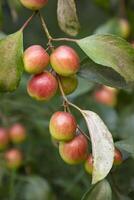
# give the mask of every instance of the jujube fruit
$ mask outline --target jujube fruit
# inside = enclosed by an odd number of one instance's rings
[[[68,46],[61,46],[54,50],[55,51],[51,54],[50,58],[50,62],[52,66],[53,69],[60,75],[65,76],[69,76],[75,74],[79,69],[80,65],[80,61],[79,57],[73,48],[72,48]]]
[[[122,18],[122,19],[119,20],[119,24],[122,37],[124,38],[128,38],[128,37],[130,34],[131,28],[129,23],[128,20]]]
[[[63,90],[66,95],[68,95],[74,92],[76,89],[78,85],[78,80],[76,75],[71,75],[73,76],[66,77],[60,76],[60,79]]]
[[[0,150],[2,150],[6,148],[9,142],[9,138],[7,129],[5,128],[0,127]]]
[[[58,84],[56,78],[50,73],[46,71],[47,72],[44,72],[40,74],[33,76],[28,83],[27,90],[29,95],[35,99],[38,100],[43,101],[43,100],[47,101],[52,98],[55,94],[57,90],[58,86]]]
[[[92,154],[90,154],[87,159],[85,163],[85,168],[86,172],[89,172],[87,173],[92,174],[93,170],[93,158]]]
[[[54,113],[52,117],[51,118],[49,127],[51,136],[55,139],[59,141],[68,141],[72,139],[75,135],[76,133],[77,123],[73,115],[69,113],[65,112],[63,112],[59,111],[59,112]]]
[[[26,130],[24,126],[19,123],[15,123],[17,124],[12,125],[9,130],[9,136],[12,142],[15,143],[19,143],[23,142],[26,138]]]
[[[75,136],[75,138],[68,142],[60,142],[59,145],[59,152],[62,159],[67,163],[72,165],[81,163],[82,162],[86,160],[88,153],[88,143],[86,137],[84,135],[80,134],[80,135]]]
[[[25,7],[32,10],[38,10],[42,8],[47,4],[48,0],[20,0],[20,1],[24,7]]]
[[[31,46],[25,50],[23,57],[25,71],[26,71],[31,74],[38,74],[44,71],[44,69],[48,66],[49,62],[49,56],[45,49],[42,46],[38,45],[33,45]]]
[[[117,102],[117,90],[115,88],[107,87],[109,86],[104,86],[93,93],[95,94],[93,95],[95,100],[100,103],[110,106],[115,106]]]
[[[6,164],[9,169],[15,170],[21,166],[23,161],[23,159],[22,152],[20,150],[13,148],[15,149],[12,149],[8,150],[5,154],[5,158]]]
[[[123,158],[122,153],[118,150],[120,149],[115,149],[114,156],[114,165],[116,166],[121,165],[122,161],[123,163]]]

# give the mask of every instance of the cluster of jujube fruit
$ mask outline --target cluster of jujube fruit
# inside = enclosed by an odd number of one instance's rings
[[[79,57],[75,51],[70,47],[66,46],[61,46],[54,50],[50,56],[49,55],[43,47],[39,45],[33,45],[26,49],[23,56],[24,64],[25,71],[33,75],[28,83],[27,90],[29,95],[37,100],[41,100],[47,101],[51,99],[56,93],[58,88],[57,73],[63,88],[64,93],[68,95],[69,94],[73,92],[77,87],[78,83],[77,79],[76,74],[79,68]],[[45,69],[48,67],[49,63],[50,63],[53,69],[49,71]]]
[[[16,145],[20,144],[25,140],[27,136],[25,127],[22,124],[18,123],[14,123],[10,128],[0,127],[0,150],[1,152],[4,156],[5,163],[8,168],[14,170],[18,169],[22,164],[23,162],[23,154],[21,150],[14,145]]]
[[[59,88],[63,96],[72,93],[77,87],[78,83],[76,73],[78,72],[80,65],[80,59],[78,55],[73,48],[63,45],[55,49],[51,46],[48,46],[51,48],[52,52],[50,56],[47,52],[42,46],[38,45],[34,45],[26,49],[23,56],[24,64],[25,71],[32,75],[32,76],[28,83],[27,88],[28,94],[32,97],[37,100],[46,101],[50,100],[56,93],[59,86]],[[87,138],[78,127],[77,122],[74,116],[70,112],[70,110],[65,108],[65,111],[59,111],[53,114],[50,120],[50,124],[49,126],[51,137],[59,143],[59,151],[60,155],[65,162],[69,164],[77,164],[85,162],[85,168],[88,173],[92,175],[93,167],[93,156],[89,153],[88,148],[88,140]],[[113,90],[107,87],[102,93],[96,93],[94,97],[101,102],[106,104],[113,105],[116,103],[116,99]],[[47,2],[47,0],[21,0],[21,3],[27,8],[34,10],[38,10],[42,8]],[[121,164],[123,160],[121,152],[117,149],[115,149],[114,164],[117,165]],[[49,66],[49,62],[52,69],[47,70],[45,69]]]
[[[66,112],[62,112],[61,111],[54,113],[52,117],[51,118],[49,127],[51,135],[53,139],[59,142],[59,151],[60,155],[65,162],[72,165],[74,164],[78,164],[84,162],[85,162],[85,167],[86,171],[90,174],[92,174],[93,168],[93,158],[92,154],[89,154],[88,147],[88,141],[86,137],[78,128],[76,120],[72,114]],[[122,153],[117,149],[115,149],[114,161],[114,165],[116,166],[121,164],[123,160]]]

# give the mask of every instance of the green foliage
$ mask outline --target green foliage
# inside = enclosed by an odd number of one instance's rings
[[[108,200],[112,200],[112,191],[110,185],[107,180],[104,180],[98,183],[98,184],[94,186],[83,196],[82,200],[94,200],[92,199],[99,200],[105,200],[103,199]]]
[[[0,67],[1,71],[0,80],[0,91],[12,91],[16,89],[19,83],[22,73],[23,65],[22,60],[23,42],[23,35],[21,31],[15,32],[17,33],[12,34],[1,40],[0,41]]]
[[[94,35],[83,39],[77,40],[78,45],[79,45],[84,52],[95,62],[98,64],[109,67],[113,69],[119,73],[122,77],[124,77],[127,82],[133,82],[134,80],[134,59],[133,61],[134,55],[134,50],[126,41],[119,37],[112,35]]]

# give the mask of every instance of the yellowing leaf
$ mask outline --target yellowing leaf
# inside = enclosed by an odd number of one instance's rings
[[[72,36],[76,36],[78,33],[80,27],[79,22],[77,15],[75,1],[73,0],[58,0],[58,6],[57,10],[58,22],[61,29],[63,31],[68,34]]]
[[[89,131],[91,139],[92,147],[92,152],[94,160],[93,165],[93,171],[92,184],[94,184],[103,179],[107,176],[111,169],[113,164],[114,154],[114,145],[112,136],[108,129],[104,123],[99,116],[95,113],[94,112],[85,110],[82,113],[86,121]]]
[[[23,69],[22,55],[23,51],[23,33],[20,31],[19,31],[4,38],[0,40],[0,91],[5,92],[10,91],[14,91],[17,87],[19,83]]]

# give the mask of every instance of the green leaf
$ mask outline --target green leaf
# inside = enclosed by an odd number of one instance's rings
[[[57,10],[58,22],[61,29],[63,31],[68,34],[72,36],[76,36],[78,34],[80,26],[76,10],[75,0],[58,0],[58,6]]]
[[[112,192],[111,187],[107,180],[104,180],[100,182],[94,186],[85,194],[81,200],[112,200]]]
[[[8,36],[3,39],[0,40],[0,80],[0,91],[5,92],[10,91],[10,92],[15,90],[16,89],[18,85],[22,74],[23,68],[22,54],[23,52],[23,33],[20,31],[17,32]]]
[[[36,176],[30,176],[32,177],[28,176],[26,180],[27,182],[24,186],[24,188],[22,188],[22,194],[21,194],[23,198],[23,200],[52,200],[54,199],[52,193],[51,189],[49,185],[43,178]]]
[[[95,30],[95,34],[112,34],[117,35],[124,38],[127,38],[129,34],[130,30],[129,25],[127,21],[127,20],[120,18],[122,19],[118,18],[114,18],[107,21],[107,22],[100,26]]]
[[[93,163],[93,167],[92,184],[94,184],[103,179],[107,176],[111,169],[113,164],[114,156],[114,145],[112,136],[108,129],[104,123],[99,116],[95,113],[91,111],[84,110],[82,113],[86,121],[88,127],[92,145],[92,152],[94,161]]]
[[[133,86],[132,84],[128,84],[122,76],[112,69],[104,66],[99,65],[95,63],[90,59],[87,56],[81,63],[81,68],[78,74],[81,77],[91,82],[93,82],[106,85],[113,87],[126,89]]]
[[[113,69],[117,72],[128,82],[134,82],[134,48],[128,43],[123,39],[114,35],[93,35],[79,40],[77,40],[77,43],[86,54],[96,63],[104,66],[109,67]]]
[[[121,149],[126,151],[134,156],[134,144],[133,140],[134,142],[134,137],[130,137],[130,138],[123,140],[119,141],[115,143],[118,148],[122,148]]]

